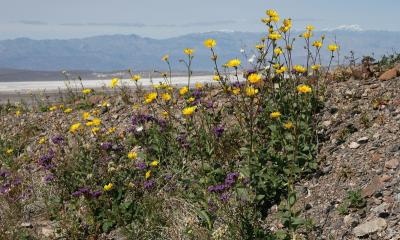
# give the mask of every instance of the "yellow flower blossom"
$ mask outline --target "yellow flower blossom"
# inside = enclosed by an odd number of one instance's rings
[[[54,111],[58,109],[58,107],[56,106],[52,106],[48,109],[51,111]]]
[[[261,50],[265,48],[265,45],[263,44],[259,44],[255,46],[256,49]]]
[[[145,95],[145,103],[146,103],[148,104],[152,102],[157,98],[158,94],[156,92],[152,92]]]
[[[172,97],[171,96],[169,93],[165,93],[161,94],[162,99],[165,101],[170,101]]]
[[[202,89],[203,88],[203,84],[199,83],[195,83],[195,88],[198,89]]]
[[[192,54],[196,51],[195,50],[190,48],[186,48],[185,50],[184,48],[184,53],[187,55],[194,55]]]
[[[195,99],[194,97],[189,97],[191,98],[188,98],[187,102],[190,103],[196,100]]]
[[[277,111],[276,112],[272,112],[270,115],[271,118],[276,119],[281,117],[281,113]]]
[[[155,167],[157,167],[159,164],[160,163],[156,160],[152,161],[150,164],[150,166]]]
[[[320,69],[321,65],[317,64],[316,65],[312,65],[311,68],[312,70],[316,71]]]
[[[242,62],[238,59],[233,59],[229,60],[226,64],[226,66],[231,67],[237,68],[241,63]]]
[[[138,156],[138,154],[136,152],[132,151],[130,152],[129,152],[127,156],[128,156],[128,158],[133,160],[137,158]]]
[[[283,53],[282,49],[279,47],[277,48],[275,48],[274,51],[275,55],[279,56],[279,55]]]
[[[294,66],[293,67],[293,68],[296,72],[301,73],[302,73],[306,72],[306,68],[300,65],[296,65]]]
[[[220,81],[220,76],[216,75],[214,75],[213,78],[214,81]]]
[[[232,89],[232,93],[235,95],[238,95],[240,93],[241,89],[237,87],[236,87]]]
[[[281,74],[287,71],[287,67],[285,66],[283,66],[278,69],[276,71],[277,74]]]
[[[259,74],[252,73],[254,74],[250,74],[248,77],[248,81],[253,84],[256,84],[260,82],[262,78],[263,77]]]
[[[100,132],[100,128],[96,127],[93,127],[91,130],[91,131],[95,136],[99,130]]]
[[[39,139],[38,143],[41,144],[43,144],[48,140],[44,137],[43,137]]]
[[[185,87],[180,88],[179,91],[180,95],[184,95],[189,91],[188,87],[185,86]]]
[[[101,121],[102,123],[101,119],[97,118],[94,118],[92,121],[94,126],[98,126],[101,125]]]
[[[169,59],[169,55],[167,54],[162,57],[162,61],[163,61],[167,62]]]
[[[170,114],[166,111],[164,111],[161,113],[164,118],[168,117],[169,115]]]
[[[141,79],[141,75],[136,74],[138,75],[133,75],[132,78],[132,80],[137,82],[138,81]]]
[[[195,106],[191,106],[193,107],[187,107],[182,110],[182,114],[186,116],[189,116],[193,114],[197,107]]]
[[[335,44],[330,44],[332,45],[328,45],[328,50],[332,52],[338,51],[337,50],[339,47]]]
[[[311,25],[307,25],[309,26],[306,26],[306,30],[308,31],[312,31],[316,28],[315,27]]]
[[[257,94],[259,91],[258,89],[251,87],[246,87],[245,92],[246,90],[246,95],[250,97],[251,97]]]
[[[150,178],[151,174],[151,170],[150,170],[146,172],[145,175],[145,179],[146,179]]]
[[[90,94],[92,91],[92,89],[83,89],[82,92],[84,94]]]
[[[285,129],[289,129],[293,128],[293,123],[290,121],[289,121],[285,123],[284,122],[283,126]]]
[[[311,37],[312,37],[312,32],[308,31],[307,31],[303,33],[302,36],[303,37],[307,39]]]
[[[297,91],[300,93],[310,93],[312,92],[312,88],[310,86],[302,84],[302,85],[297,86]]]
[[[64,111],[64,113],[70,113],[74,110],[71,108],[66,108]]]
[[[113,88],[118,84],[120,79],[118,78],[113,78],[111,81],[111,85],[110,83],[111,88]]]
[[[71,133],[75,133],[82,128],[82,124],[80,123],[76,123],[72,125],[69,130]]]
[[[108,129],[106,133],[109,134],[111,134],[115,132],[116,130],[116,128],[114,127],[112,127]]]
[[[105,191],[109,191],[113,189],[113,184],[111,183],[108,184],[103,187],[103,188]]]
[[[82,118],[85,120],[89,119],[91,116],[89,112],[85,112],[82,114]]]
[[[6,154],[9,155],[13,154],[14,150],[12,148],[8,148],[7,150],[6,148]]]
[[[322,41],[315,41],[312,43],[312,47],[313,46],[317,48],[321,48],[323,44]]]
[[[271,21],[274,22],[278,22],[279,20],[279,13],[278,15],[277,11],[270,9],[271,10],[267,10],[266,13],[270,18]]]
[[[268,38],[272,40],[278,40],[282,38],[282,35],[277,32],[271,32],[270,34],[269,32]]]
[[[208,39],[204,41],[204,45],[208,48],[214,48],[212,47],[216,46],[216,41],[213,39]]]

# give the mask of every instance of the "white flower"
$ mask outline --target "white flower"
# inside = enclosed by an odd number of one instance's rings
[[[253,63],[255,61],[256,55],[252,55],[251,58],[248,59],[248,61],[249,63]]]
[[[143,130],[143,126],[139,126],[135,129],[136,131],[137,132],[141,132]]]
[[[242,48],[241,50],[240,48],[240,52],[243,53],[246,51]]]

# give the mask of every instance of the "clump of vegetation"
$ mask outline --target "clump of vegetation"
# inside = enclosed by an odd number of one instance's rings
[[[341,205],[337,209],[340,214],[344,215],[348,214],[350,210],[359,209],[360,209],[366,206],[366,200],[362,197],[361,192],[361,190],[357,190],[353,191],[349,191],[346,198]]]
[[[141,76],[130,69],[131,80],[128,84],[117,78],[110,80],[111,96],[83,87],[78,91],[69,91],[63,102],[31,108],[19,105],[6,105],[1,108],[0,163],[0,196],[1,211],[0,238],[15,239],[21,232],[20,224],[37,205],[42,206],[35,216],[54,222],[54,234],[65,239],[95,239],[117,231],[136,239],[299,239],[298,231],[306,224],[295,204],[297,199],[293,184],[317,168],[315,116],[319,108],[320,78],[327,73],[322,71],[320,57],[325,37],[312,41],[314,26],[308,26],[300,38],[304,39],[307,56],[304,66],[293,64],[292,54],[294,39],[291,35],[292,20],[286,19],[278,26],[280,18],[275,10],[267,10],[267,17],[262,20],[269,31],[254,48],[258,56],[247,69],[240,59],[232,59],[221,65],[217,50],[217,40],[209,39],[204,42],[215,65],[212,85],[191,84],[192,62],[196,55],[194,49],[187,48],[183,51],[185,58],[181,61],[188,69],[188,84],[180,88],[174,88],[169,55],[165,55],[162,59],[168,66],[168,72],[160,72],[165,81],[155,84],[150,91],[143,89],[140,84]],[[262,224],[273,204],[279,204],[283,228],[276,232]],[[328,46],[332,61],[339,48],[335,43]]]

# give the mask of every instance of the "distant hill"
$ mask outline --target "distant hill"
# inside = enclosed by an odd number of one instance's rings
[[[141,70],[164,69],[166,65],[159,59],[165,54],[170,54],[174,70],[183,70],[183,64],[179,63],[179,59],[183,57],[182,49],[188,47],[196,49],[196,55],[193,65],[195,70],[212,70],[212,65],[209,59],[209,50],[202,45],[204,39],[215,38],[218,42],[217,50],[221,63],[232,57],[241,57],[240,48],[252,49],[262,36],[262,33],[230,32],[211,32],[205,33],[191,34],[162,40],[141,37],[136,35],[112,35],[66,40],[35,40],[24,38],[0,41],[0,68],[42,71],[79,70],[102,71],[110,71],[131,68]],[[337,30],[335,31],[319,32],[315,35],[326,34],[328,42],[335,37],[342,47],[341,56],[347,55],[352,49],[358,57],[374,53],[376,57],[395,51],[400,51],[400,32],[372,31],[359,31]],[[297,48],[294,53],[295,60],[299,61],[306,54],[301,50],[304,41],[299,39],[296,44]]]

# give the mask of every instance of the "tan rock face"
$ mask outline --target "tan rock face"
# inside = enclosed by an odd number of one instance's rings
[[[398,76],[399,74],[399,73],[400,66],[399,67],[395,66],[397,67],[391,68],[393,69],[388,70],[382,74],[379,78],[379,80],[384,81],[390,80]],[[399,68],[398,70],[397,68],[398,68]]]

